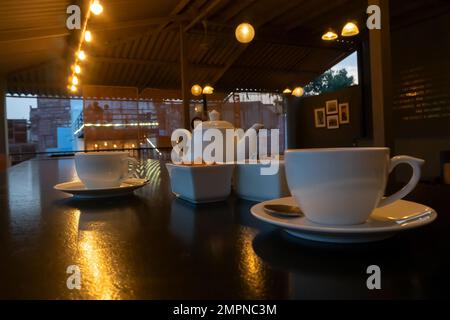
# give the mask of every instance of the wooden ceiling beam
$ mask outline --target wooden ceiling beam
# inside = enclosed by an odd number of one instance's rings
[[[198,23],[205,19],[209,14],[221,4],[225,1],[223,0],[215,0],[211,2],[210,2],[206,9],[196,15],[196,16],[188,25],[184,27],[184,32],[186,32]]]
[[[69,31],[65,28],[57,27],[37,27],[39,28],[34,28],[14,29],[6,31],[0,31],[0,43],[5,43],[21,41],[36,40],[51,38],[60,37],[64,37],[69,35]]]

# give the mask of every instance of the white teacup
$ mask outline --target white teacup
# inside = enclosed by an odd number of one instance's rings
[[[407,156],[397,156],[390,159],[388,148],[332,148],[328,149],[299,149],[287,150],[285,154],[285,167],[288,186],[291,193],[308,219],[319,224],[338,225],[346,225],[364,223],[375,208],[384,206],[402,198],[414,189],[420,177],[423,160]],[[410,182],[399,191],[388,197],[383,198],[389,173],[400,163],[407,163],[412,167],[413,173]]]
[[[77,174],[86,187],[91,189],[117,187],[126,179],[132,177],[136,169],[137,160],[128,156],[128,152],[89,152],[85,153],[79,153],[75,155],[75,163]],[[129,166],[130,161],[134,165],[132,171],[129,171]]]

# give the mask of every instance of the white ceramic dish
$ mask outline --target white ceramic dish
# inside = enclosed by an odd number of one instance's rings
[[[262,201],[290,196],[285,173],[284,161],[282,160],[278,161],[279,168],[277,173],[273,175],[261,175],[261,168],[268,168],[269,164],[255,163],[250,163],[236,164],[234,184],[236,194],[241,198],[252,201]]]
[[[62,183],[55,185],[54,189],[67,193],[74,195],[77,198],[89,199],[96,198],[103,198],[123,196],[132,194],[135,190],[144,186],[148,183],[148,180],[142,179],[131,178],[122,182],[120,186],[116,187],[106,188],[96,188],[94,189],[88,188],[80,181],[74,181]]]
[[[171,163],[166,163],[166,167],[170,176],[172,192],[178,197],[193,203],[204,203],[222,201],[226,199],[231,194],[231,181],[235,164],[221,164],[198,166],[179,165]]]
[[[326,242],[343,243],[357,243],[377,241],[385,239],[401,231],[417,228],[428,224],[436,219],[437,214],[433,209],[418,203],[403,200],[399,200],[391,204],[374,210],[369,218],[365,223],[353,225],[341,226],[323,225],[312,222],[303,216],[298,218],[282,218],[271,215],[265,212],[264,205],[271,204],[297,205],[293,197],[287,197],[276,199],[263,202],[256,205],[251,208],[251,213],[258,219],[282,228],[287,232],[293,236],[310,240]],[[418,214],[425,214],[430,213],[424,218],[400,224],[395,221]]]

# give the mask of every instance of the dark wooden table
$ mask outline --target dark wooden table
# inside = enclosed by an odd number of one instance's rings
[[[419,185],[408,198],[434,207],[440,216],[432,225],[403,233],[383,242],[358,245],[333,245],[292,239],[283,232],[252,217],[249,210],[254,203],[232,197],[225,202],[198,206],[193,206],[171,195],[167,172],[163,163],[153,160],[143,162],[141,174],[149,178],[151,183],[131,197],[98,201],[76,201],[69,195],[53,190],[54,184],[72,179],[75,175],[73,158],[54,160],[31,160],[13,167],[0,177],[0,298],[79,299],[235,299],[274,298],[278,299],[367,298],[448,298],[450,290],[450,187],[442,185]],[[380,266],[382,275],[382,290],[368,290],[366,286],[366,268],[373,264]],[[78,265],[82,274],[80,290],[68,290],[66,283],[69,276],[66,271],[70,265]]]

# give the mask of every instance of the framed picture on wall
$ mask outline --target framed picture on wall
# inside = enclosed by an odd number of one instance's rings
[[[330,114],[337,114],[338,112],[338,100],[329,100],[331,101],[326,101],[326,111],[327,115]]]
[[[327,117],[327,128],[330,129],[338,129],[339,127],[339,117],[336,113],[336,115],[332,115]]]
[[[340,124],[349,124],[350,122],[350,118],[349,103],[343,103],[339,104],[339,120]]]
[[[326,127],[326,117],[325,108],[316,108],[318,109],[314,109],[315,123],[315,127],[318,128]]]

